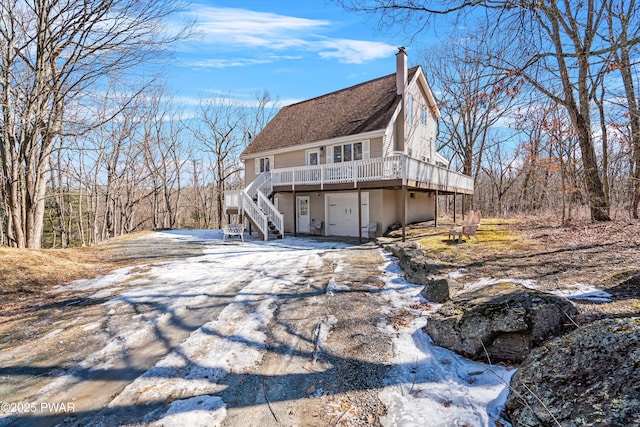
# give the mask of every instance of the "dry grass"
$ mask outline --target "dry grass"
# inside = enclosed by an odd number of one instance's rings
[[[440,220],[438,227],[428,224],[407,227],[407,239],[419,242],[427,256],[443,264],[446,271],[463,270],[466,282],[486,277],[533,279],[545,290],[579,283],[588,284],[607,290],[626,303],[623,307],[599,307],[597,311],[620,310],[640,313],[640,221],[616,221],[594,224],[584,222],[579,225],[561,226],[547,219],[527,217],[509,220],[483,217],[478,233],[479,243],[472,238],[459,243],[448,240],[448,230],[454,225],[452,221]],[[4,301],[0,306],[0,317],[27,307],[35,307],[38,298],[43,300],[51,297],[46,292],[54,286],[83,278],[93,277],[119,267],[146,264],[191,256],[196,248],[156,245],[151,248],[136,240],[141,234],[119,237],[97,247],[56,250],[22,250],[0,247],[0,297]],[[357,258],[358,252],[354,250],[350,257]]]
[[[98,256],[101,252],[91,249],[37,250],[6,248],[0,248],[0,276],[2,283],[1,293],[11,287],[19,286],[24,288],[53,286],[93,274],[100,268]]]
[[[478,232],[479,242],[472,238],[467,238],[461,243],[448,241],[448,231],[453,222],[440,221],[439,227],[427,226],[410,228],[407,233],[408,239],[419,243],[427,257],[440,265],[444,274],[458,270],[463,273],[465,283],[484,278],[505,278],[534,280],[541,289],[551,291],[585,283],[613,294],[613,302],[606,304],[579,304],[584,321],[601,317],[640,315],[640,222],[627,220],[598,223],[583,222],[562,226],[546,218],[524,217],[510,220],[483,218]]]
[[[4,302],[0,306],[0,317],[12,315],[28,307],[33,307],[43,300],[48,299],[47,292],[54,287],[63,284],[76,280],[93,277],[125,265],[134,265],[138,262],[135,258],[119,256],[122,242],[135,239],[144,233],[137,233],[132,235],[115,238],[104,244],[94,247],[37,250],[0,247],[0,298]]]
[[[426,227],[426,236],[422,236],[416,241],[427,251],[429,256],[450,263],[466,264],[475,260],[490,258],[507,252],[511,253],[531,250],[538,245],[533,241],[525,237],[517,227],[518,223],[516,220],[509,220],[491,218],[483,220],[477,232],[479,242],[472,238],[466,238],[460,243],[456,240],[449,240],[448,231],[451,227],[461,228],[450,223],[445,223],[437,227]]]

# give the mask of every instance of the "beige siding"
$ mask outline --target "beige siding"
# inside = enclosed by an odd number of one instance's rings
[[[370,140],[370,158],[379,158],[383,157],[383,137],[378,137],[380,138],[374,138]]]
[[[284,219],[284,223],[285,233],[293,233],[294,229],[294,202],[292,193],[277,193],[274,198],[279,211],[283,213]]]
[[[245,183],[245,187],[255,180],[256,176],[255,171],[255,159],[251,158],[253,159],[248,159],[244,161]]]
[[[396,130],[395,121],[387,127],[382,145],[383,145],[383,157],[387,157],[392,155],[395,148]]]
[[[275,154],[271,169],[276,169],[302,166],[306,166],[307,153],[308,149],[297,149],[285,153]],[[378,158],[383,157],[383,137],[369,139],[369,158]],[[249,184],[256,178],[255,169],[255,158],[245,160],[245,185]],[[324,165],[327,161],[326,151],[331,148],[328,146],[320,153],[320,163]],[[352,142],[358,142],[363,140],[355,139]]]
[[[406,200],[406,212],[407,224],[432,220],[435,218],[435,199],[433,193],[415,192],[407,191]],[[394,190],[393,194],[395,202],[395,212],[396,217],[393,222],[402,223],[402,190]],[[415,194],[415,198],[411,198],[411,193]],[[387,203],[385,197],[385,204]]]
[[[284,214],[285,232],[293,234],[294,232],[294,198],[292,193],[277,193],[275,197],[277,201],[278,210]],[[311,223],[315,220],[322,220],[324,226],[324,197],[323,193],[313,192],[296,192],[296,197],[303,196],[309,196],[309,210]],[[320,234],[324,232],[324,227],[321,232],[314,232],[313,228],[310,233],[314,234]]]
[[[428,159],[431,163],[435,163],[435,153],[436,149],[435,144],[437,133],[437,120],[427,102],[426,95],[417,81],[408,88],[408,93],[412,94],[413,100],[412,125],[407,119],[406,132],[406,144],[404,152],[414,158],[425,161]],[[421,122],[421,111],[425,110],[426,116],[426,125]]]
[[[413,192],[407,195],[407,223],[412,223],[433,220],[435,217],[435,199],[433,193]],[[414,194],[416,198],[411,198],[410,194]]]
[[[402,190],[393,190],[379,189],[377,190],[368,190],[369,198],[369,221],[378,223],[378,235],[384,233],[390,225],[402,222]],[[407,208],[406,212],[408,224],[418,222],[433,220],[435,213],[435,199],[433,193],[413,192],[415,198],[410,197],[411,192],[407,192]],[[310,220],[323,220],[323,228],[318,232],[311,230],[313,234],[324,234],[326,228],[325,207],[325,192],[297,192],[295,196],[308,196],[310,201]],[[285,226],[285,233],[294,234],[294,198],[292,193],[279,193],[275,196],[279,211],[284,214]]]
[[[275,155],[275,162],[274,169],[291,167],[298,166],[304,166],[306,161],[305,156],[305,150],[297,150]]]
[[[370,207],[369,212],[369,222],[377,222],[378,226],[378,235],[380,235],[386,231],[390,225],[401,222],[400,217],[399,203],[398,203],[400,191],[396,190],[388,190],[381,189],[377,190],[369,190],[369,203]]]
[[[325,199],[322,193],[313,192],[309,193],[310,201],[310,212],[311,222],[313,223],[314,220],[319,220],[323,221],[324,226],[325,205],[324,203]]]

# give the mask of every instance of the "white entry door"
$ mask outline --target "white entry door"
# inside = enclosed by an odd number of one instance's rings
[[[302,233],[310,233],[310,221],[309,206],[310,200],[308,196],[297,196],[296,199],[297,206],[296,210],[297,214],[297,232]]]
[[[350,236],[355,237],[359,236],[358,205],[358,198],[357,193],[339,193],[326,196],[326,212],[327,224],[326,231],[327,235],[342,236]],[[362,224],[365,225],[369,222],[368,196],[367,192],[361,193],[362,213]]]

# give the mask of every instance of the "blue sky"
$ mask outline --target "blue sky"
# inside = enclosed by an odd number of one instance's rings
[[[389,31],[381,32],[376,29],[377,18],[347,12],[338,6],[325,0],[281,1],[239,0],[214,1],[193,2],[180,19],[196,19],[195,36],[179,45],[175,57],[167,71],[168,84],[178,100],[192,102],[200,97],[230,96],[250,102],[259,91],[267,90],[284,106],[395,72],[396,49],[406,42],[402,31]],[[407,46],[410,63],[417,60],[417,55],[411,46]]]

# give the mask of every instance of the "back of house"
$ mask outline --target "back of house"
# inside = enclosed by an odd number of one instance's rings
[[[473,194],[473,179],[448,169],[449,161],[436,150],[437,122],[441,115],[420,66],[407,68],[407,54],[402,47],[396,55],[396,72],[392,74],[282,108],[241,154],[245,167],[245,189],[225,196],[227,212],[242,213],[243,219],[250,222],[266,240],[271,235],[307,233],[329,236],[369,237],[370,233],[379,235],[391,226],[435,219],[437,194]]]

